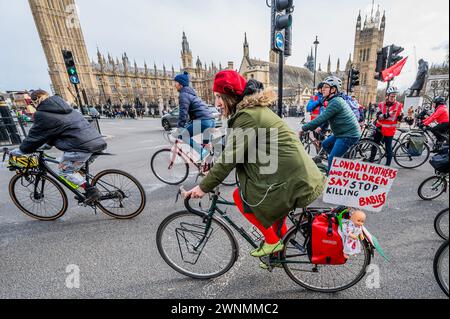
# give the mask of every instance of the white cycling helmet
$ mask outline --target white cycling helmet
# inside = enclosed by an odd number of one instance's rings
[[[386,95],[388,96],[392,94],[399,94],[399,89],[396,87],[391,87],[387,89]]]
[[[323,82],[323,84],[329,85],[331,87],[335,87],[339,93],[342,89],[342,87],[343,83],[341,79],[335,76],[329,76],[331,77],[327,77]]]

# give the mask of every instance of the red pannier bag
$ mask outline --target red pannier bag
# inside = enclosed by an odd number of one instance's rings
[[[342,238],[339,233],[339,223],[336,217],[326,214],[322,214],[315,217],[312,223],[311,230],[312,234],[311,253],[311,263],[317,265],[344,265],[347,261],[344,255],[344,248]]]

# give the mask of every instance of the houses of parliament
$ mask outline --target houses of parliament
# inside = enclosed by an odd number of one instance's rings
[[[178,94],[172,81],[177,72],[186,71],[190,73],[192,86],[203,100],[210,104],[214,104],[214,96],[212,90],[214,77],[217,72],[224,69],[221,64],[205,65],[198,56],[194,65],[194,58],[186,34],[182,33],[181,54],[182,70],[176,72],[173,66],[168,70],[164,65],[161,69],[154,65],[150,67],[145,62],[143,68],[131,61],[126,52],[118,59],[97,49],[96,61],[92,61],[89,57],[82,30],[78,19],[74,0],[28,0],[46,57],[53,91],[71,103],[76,104],[76,93],[69,80],[61,50],[68,50],[73,52],[80,80],[81,98],[86,105],[128,105],[157,106],[161,109],[175,106],[178,102]],[[364,25],[360,14],[357,20],[353,62],[351,55],[344,69],[340,71],[340,61],[338,60],[336,69],[332,70],[331,55],[325,72],[320,66],[317,75],[319,80],[329,75],[337,75],[347,82],[347,72],[353,66],[361,71],[361,85],[355,93],[361,104],[365,105],[376,102],[377,88],[378,82],[374,79],[377,53],[383,46],[386,18],[378,9],[375,14],[372,9],[371,17],[366,17]],[[313,92],[314,57],[310,54],[304,67],[285,66],[285,95],[284,100],[287,105],[305,105]],[[277,89],[278,75],[277,55],[273,52],[269,52],[269,62],[250,58],[250,50],[247,36],[245,36],[243,58],[239,71],[247,79],[254,78],[264,83],[266,87]],[[229,61],[225,68],[234,70],[233,63]]]

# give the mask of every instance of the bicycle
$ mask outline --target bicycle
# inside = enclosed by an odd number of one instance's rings
[[[151,169],[154,175],[162,182],[169,185],[180,185],[188,179],[190,172],[190,166],[195,167],[198,171],[197,179],[206,176],[219,156],[215,148],[212,144],[202,145],[202,149],[207,149],[210,153],[199,161],[195,159],[192,153],[184,150],[182,146],[183,142],[179,139],[172,137],[172,132],[163,132],[164,138],[171,144],[171,148],[165,148],[158,151],[154,154],[151,160]],[[225,186],[236,186],[238,183],[237,173],[235,169],[222,184]],[[222,150],[223,152],[223,141],[224,137],[222,135],[221,140]]]
[[[443,145],[448,144],[449,140],[448,136],[449,135],[445,136],[445,142],[441,143],[437,142],[435,137],[430,131],[426,129],[419,128],[417,129],[413,129],[409,131],[402,131],[405,135],[401,137],[400,141],[400,145],[398,145],[394,151],[394,159],[397,164],[401,167],[407,169],[413,169],[418,168],[422,166],[429,160],[431,153],[441,148]],[[423,145],[423,149],[422,153],[418,156],[411,155],[410,146],[412,137],[421,137],[425,141]]]
[[[447,192],[449,183],[449,173],[436,172],[435,176],[430,177],[423,181],[419,187],[418,194],[421,199],[426,201],[430,201],[438,198],[443,194]]]
[[[435,256],[433,265],[433,269],[434,275],[440,287],[445,294],[449,297],[449,240],[447,239],[441,246],[438,250]]]
[[[437,233],[442,239],[447,240],[449,239],[449,208],[447,208],[440,212],[435,219],[434,223],[434,227]]]
[[[233,202],[228,202],[221,197],[218,189],[211,196],[211,207],[205,212],[191,208],[189,197],[185,201],[186,211],[177,212],[165,219],[159,226],[156,239],[158,250],[163,259],[172,269],[185,276],[195,279],[206,280],[219,277],[230,271],[238,259],[239,255],[239,245],[232,228],[255,249],[261,246],[264,241],[261,234],[255,232],[253,227],[250,233],[239,226],[233,221],[227,212],[220,209],[217,205],[236,206]],[[362,242],[363,252],[359,255],[347,261],[345,265],[338,266],[322,265],[312,265],[311,260],[311,245],[312,239],[310,230],[314,216],[324,213],[334,217],[347,213],[349,209],[344,207],[334,208],[311,208],[305,209],[300,213],[291,212],[288,217],[294,226],[289,230],[283,240],[285,247],[279,254],[260,259],[267,266],[270,273],[280,264],[291,279],[299,285],[309,290],[326,293],[333,293],[348,289],[355,285],[363,279],[374,255],[374,245],[367,236]]]
[[[79,186],[72,183],[50,168],[48,164],[60,164],[55,158],[45,154],[45,149],[41,149],[28,157],[28,164],[24,167],[16,165],[10,160],[8,169],[16,174],[9,183],[9,194],[16,207],[29,217],[43,221],[53,221],[59,219],[68,211],[68,199],[64,187],[74,194],[79,206],[91,207],[97,215],[97,208],[110,217],[123,220],[134,218],[142,213],[146,205],[146,196],[144,188],[135,178],[128,173],[113,169],[103,171],[94,176],[90,174],[90,165],[96,157],[113,155],[101,152],[93,154],[80,173],[86,176],[87,187],[96,187],[102,195],[96,202],[87,204],[86,199]],[[9,149],[4,149],[3,162],[9,154]]]

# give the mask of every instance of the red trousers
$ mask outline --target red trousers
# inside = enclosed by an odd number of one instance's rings
[[[234,201],[236,205],[240,211],[252,225],[253,225],[264,235],[266,243],[272,245],[278,243],[281,239],[277,234],[281,227],[281,237],[284,237],[288,231],[286,223],[286,218],[284,218],[274,224],[274,225],[267,229],[263,226],[261,222],[257,219],[255,215],[246,213],[244,209],[244,205],[241,197],[239,189],[236,189],[233,195]]]

